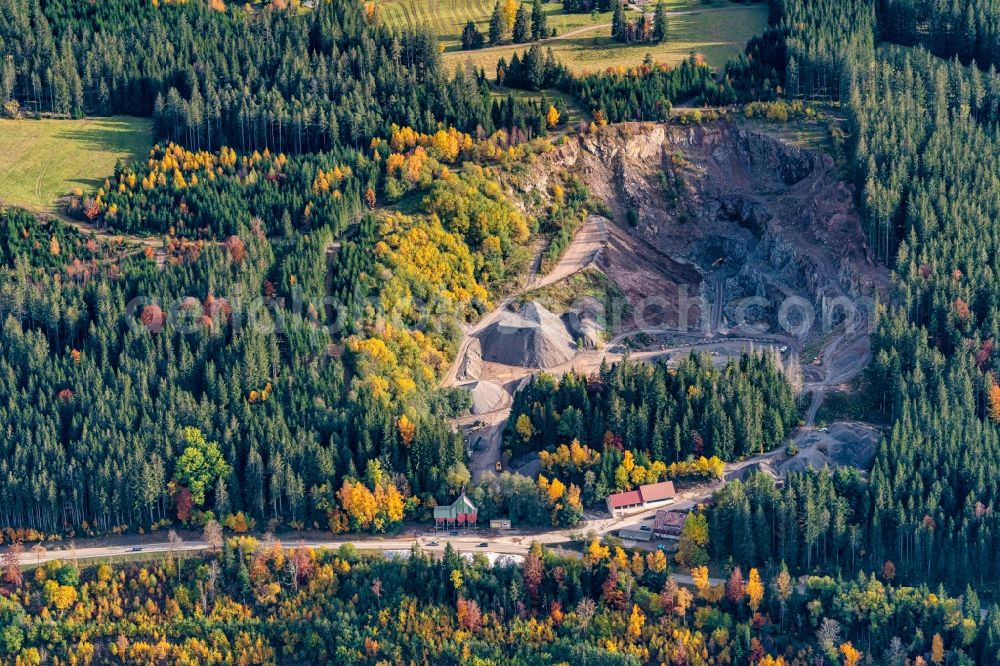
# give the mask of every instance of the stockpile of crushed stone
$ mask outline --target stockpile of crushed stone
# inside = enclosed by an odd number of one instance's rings
[[[562,319],[534,301],[523,305],[518,312],[506,310],[499,320],[479,334],[483,360],[513,366],[533,368],[549,368],[565,363],[573,358],[577,350],[576,344]]]
[[[496,410],[503,406],[505,400],[504,389],[496,384],[485,381],[475,381],[461,386],[472,394],[472,405],[469,411],[475,415],[487,414]]]
[[[868,425],[846,422],[838,422],[830,425],[826,432],[815,430],[807,433],[796,442],[799,450],[797,455],[781,464],[779,470],[782,475],[807,468],[817,469],[850,466],[868,470],[873,463],[879,436],[878,431]]]
[[[726,472],[725,477],[726,482],[737,480],[746,481],[751,475],[759,472],[764,473],[774,478],[778,478],[779,474],[769,462],[752,463],[741,468]]]

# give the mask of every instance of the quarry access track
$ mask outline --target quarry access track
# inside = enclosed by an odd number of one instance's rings
[[[771,333],[741,335],[738,331],[722,332],[722,292],[716,288],[713,292],[708,329],[685,332],[660,328],[646,328],[627,331],[616,336],[601,349],[580,351],[571,360],[544,371],[557,376],[570,372],[589,374],[597,371],[603,363],[615,363],[627,358],[640,362],[655,362],[693,351],[709,352],[716,363],[722,364],[751,347],[778,351],[785,346],[789,354],[798,357],[803,351],[802,341],[790,335]],[[523,294],[555,284],[596,263],[611,233],[620,231],[604,218],[592,215],[578,231],[553,270],[543,276],[534,274],[523,287],[511,294],[480,320],[467,328],[455,359],[441,383],[443,387],[459,386],[467,381],[457,378],[473,338],[499,320],[510,304]],[[813,395],[806,413],[805,426],[796,436],[813,429],[816,414],[827,392],[850,382],[864,370],[870,357],[868,335],[863,331],[843,331],[829,338],[822,346],[817,363],[810,370],[819,376],[803,382],[803,389]],[[489,412],[461,417],[453,421],[456,426],[467,427],[478,421],[479,429],[469,433],[471,437],[482,439],[482,447],[471,455],[470,470],[476,480],[486,471],[492,471],[501,457],[503,431],[510,412],[511,400],[506,400]],[[515,389],[524,379],[538,372],[535,368],[495,368],[489,375],[479,379]],[[626,341],[644,334],[653,336],[667,333],[678,342],[655,350],[612,351]],[[783,447],[761,455],[763,461],[782,454]]]

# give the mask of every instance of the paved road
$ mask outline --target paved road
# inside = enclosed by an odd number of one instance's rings
[[[475,534],[462,534],[456,537],[427,528],[408,528],[402,536],[380,537],[361,535],[354,538],[316,539],[314,535],[300,539],[293,535],[285,536],[283,541],[286,547],[302,546],[319,550],[336,550],[347,543],[362,551],[409,551],[415,544],[430,552],[442,552],[448,542],[459,552],[526,556],[534,542],[540,543],[560,554],[572,557],[580,557],[580,552],[562,548],[573,541],[616,532],[624,527],[633,526],[653,517],[658,509],[651,509],[622,517],[586,517],[577,527],[537,531],[513,531],[498,535],[491,531]],[[154,541],[155,535],[150,535],[147,541],[141,541],[138,552],[134,541],[88,547],[88,540],[77,540],[72,547],[68,541],[50,545],[43,552],[26,551],[21,557],[21,563],[27,565],[57,560],[80,560],[125,557],[163,553],[194,553],[211,549],[209,544],[201,538],[191,538],[173,544],[168,541]],[[717,484],[708,484],[680,492],[677,501],[671,508],[686,510],[709,499]],[[690,576],[674,574],[681,584],[691,584]],[[714,583],[723,582],[713,578]]]
[[[293,537],[285,540],[286,547],[299,546],[320,550],[335,550],[346,544],[368,551],[409,551],[415,544],[430,552],[443,552],[448,542],[459,552],[499,555],[527,556],[532,543],[538,542],[564,556],[581,557],[580,552],[561,547],[575,538],[593,533],[599,536],[639,522],[654,515],[654,510],[640,513],[624,518],[614,518],[586,520],[575,528],[536,532],[511,533],[498,536],[492,533],[476,534],[463,534],[456,537],[426,529],[412,531],[406,536],[384,538],[370,537],[315,540],[311,539],[297,540]],[[82,541],[74,548],[65,543],[47,549],[43,552],[26,552],[20,557],[23,565],[42,563],[58,559],[64,561],[112,558],[165,553],[195,553],[211,549],[203,539],[191,539],[176,543],[161,541],[142,542],[140,551],[135,551],[133,544],[117,545],[88,546]],[[677,503],[677,508],[687,508],[704,499],[696,497],[697,493],[690,493],[691,498]],[[674,574],[680,584],[693,585],[689,575]],[[713,583],[721,583],[722,579],[711,579]]]

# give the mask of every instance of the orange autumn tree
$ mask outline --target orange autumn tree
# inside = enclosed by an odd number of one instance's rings
[[[404,414],[397,419],[397,425],[400,437],[405,446],[410,446],[412,443],[415,435],[416,425]]]
[[[849,642],[845,642],[840,647],[840,651],[844,658],[844,666],[858,666],[864,656],[862,652],[853,647],[853,645]]]
[[[995,422],[1000,423],[1000,387],[993,381],[990,385],[987,396],[988,399],[989,415]]]
[[[337,495],[340,502],[340,508],[347,519],[349,528],[355,531],[369,531],[382,532],[402,521],[405,513],[406,501],[403,495],[389,476],[382,469],[380,464],[376,459],[368,464],[367,483],[346,477]],[[331,525],[336,524],[340,527],[339,521],[331,521]]]

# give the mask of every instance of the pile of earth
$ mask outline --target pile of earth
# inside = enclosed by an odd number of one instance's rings
[[[485,381],[477,381],[462,385],[463,388],[469,391],[472,397],[472,404],[470,410],[471,414],[478,415],[487,414],[502,408],[507,399],[506,391],[500,386],[491,382]]]
[[[727,483],[736,480],[746,481],[752,475],[758,473],[764,473],[776,480],[780,475],[770,463],[766,462],[757,462],[726,472],[724,479]]]
[[[482,353],[481,344],[478,338],[473,337],[470,340],[464,356],[461,361],[457,374],[458,380],[475,380],[479,378],[482,372]]]
[[[778,471],[783,476],[790,472],[799,471],[807,468],[818,469],[851,466],[867,470],[872,466],[879,437],[878,431],[869,425],[850,422],[837,422],[824,429],[818,429],[806,433],[797,440],[798,454],[780,464]]]
[[[482,360],[512,366],[531,368],[550,368],[570,361],[577,353],[577,345],[562,319],[535,301],[524,304],[518,311],[505,310],[497,321],[478,334]]]

